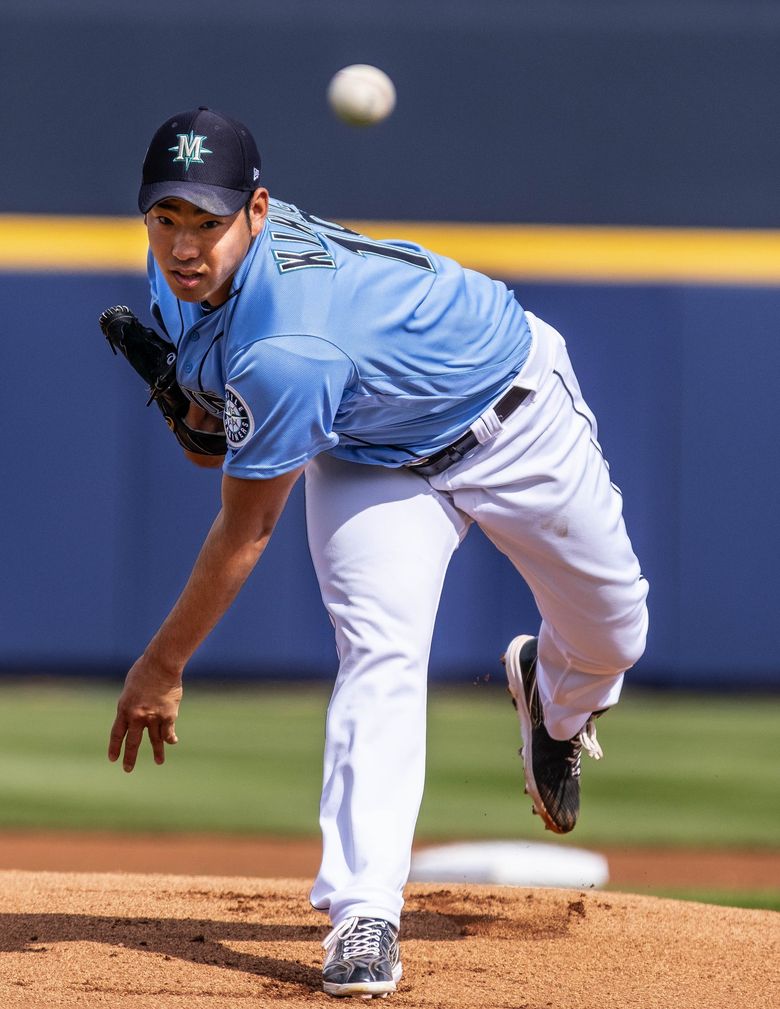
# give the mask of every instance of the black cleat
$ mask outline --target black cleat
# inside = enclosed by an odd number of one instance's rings
[[[595,759],[601,759],[603,753],[597,741],[594,720],[601,712],[594,713],[580,732],[570,740],[559,741],[551,738],[544,725],[542,707],[536,684],[537,638],[529,636],[518,636],[510,642],[503,660],[514,705],[518,714],[524,745],[520,752],[523,759],[526,786],[524,791],[532,797],[534,805],[533,811],[541,816],[547,828],[559,834],[571,832],[576,824],[580,806],[580,766],[582,749]]]
[[[398,931],[391,923],[379,918],[353,917],[346,920],[330,932],[323,944],[327,952],[323,970],[323,990],[328,994],[336,996],[351,996],[367,998],[383,997],[396,990],[396,986],[402,975],[398,937]]]

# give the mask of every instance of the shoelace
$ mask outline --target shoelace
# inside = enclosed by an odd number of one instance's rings
[[[571,773],[573,777],[579,777],[581,773],[581,753],[583,749],[589,757],[599,761],[603,756],[603,751],[596,736],[595,715],[592,715],[579,734],[571,739],[572,753],[566,759],[572,766]]]
[[[380,944],[385,924],[382,920],[362,919],[356,917],[348,919],[332,930],[324,940],[323,947],[328,951],[339,938],[344,940],[343,957],[347,959],[363,956],[378,956],[380,951]]]
[[[578,736],[580,742],[587,755],[593,759],[598,760],[604,756],[602,748],[597,739],[595,721],[596,716],[592,715],[588,720],[585,726]]]

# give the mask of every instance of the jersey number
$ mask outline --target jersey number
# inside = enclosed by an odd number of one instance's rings
[[[327,239],[347,250],[361,256],[368,254],[405,263],[430,272],[435,272],[434,266],[429,256],[423,253],[385,242],[374,241],[337,223],[324,220],[303,211],[299,211],[304,220],[317,229],[325,230]],[[308,267],[318,267],[335,268],[335,261],[325,252],[274,252],[274,256],[281,273]],[[290,223],[281,218],[275,218],[280,223]],[[312,230],[312,237],[318,237],[317,232]]]
[[[406,263],[435,273],[431,259],[425,254],[386,243],[382,243],[370,240],[352,231],[345,234],[327,234],[329,239],[344,248],[361,256],[365,254],[377,255],[387,259],[391,259]]]

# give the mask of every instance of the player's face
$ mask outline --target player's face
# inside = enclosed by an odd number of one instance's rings
[[[227,299],[233,277],[248,251],[253,238],[260,233],[267,211],[269,194],[263,188],[254,192],[249,211],[249,221],[243,208],[233,215],[222,217],[213,215],[180,198],[168,198],[156,204],[145,217],[150,249],[169,286],[178,299],[189,302],[207,302],[213,306],[221,305]]]

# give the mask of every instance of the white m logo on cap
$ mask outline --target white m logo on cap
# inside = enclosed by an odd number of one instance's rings
[[[188,134],[177,134],[178,146],[169,147],[169,151],[177,152],[173,162],[185,162],[185,172],[189,168],[191,163],[203,163],[203,159],[202,155],[214,153],[203,146],[203,142],[208,138],[204,135],[195,135],[193,130]]]

